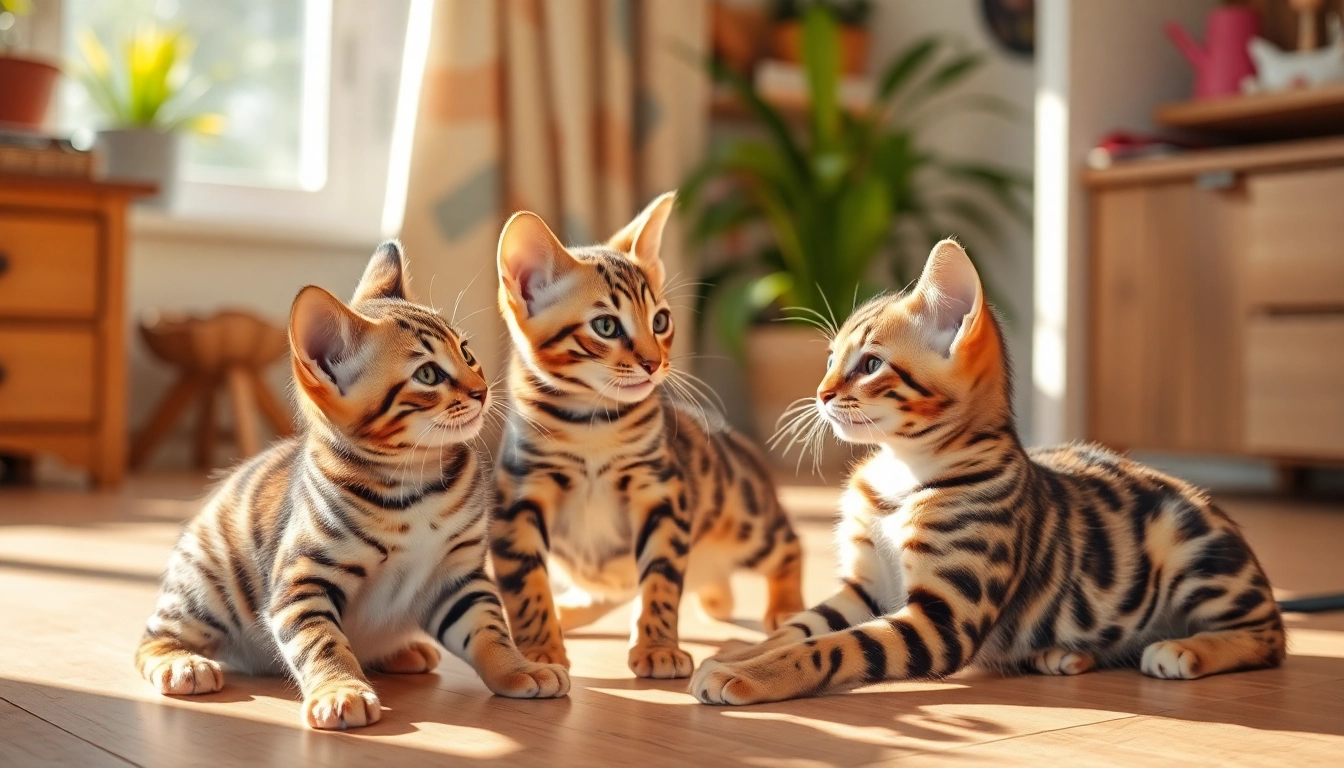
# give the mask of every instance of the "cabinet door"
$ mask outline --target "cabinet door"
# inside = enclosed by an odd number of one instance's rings
[[[1254,175],[1248,183],[1252,204],[1249,209],[1246,284],[1247,301],[1254,307],[1294,311],[1344,308],[1344,167],[1335,167],[1305,171],[1287,171]]]
[[[1344,314],[1320,314],[1292,316],[1262,316],[1253,318],[1248,327],[1246,369],[1246,437],[1248,449],[1259,454],[1282,457],[1336,459],[1344,455]]]
[[[1093,193],[1089,373],[1088,416],[1090,438],[1123,449],[1225,453],[1241,451],[1242,384],[1239,279],[1244,243],[1246,195],[1242,186],[1218,190],[1199,189],[1190,179],[1139,186],[1104,188]]]

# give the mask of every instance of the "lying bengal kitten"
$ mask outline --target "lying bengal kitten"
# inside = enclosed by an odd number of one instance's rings
[[[678,613],[683,587],[697,592],[708,614],[726,619],[733,608],[728,578],[739,567],[767,575],[770,590],[764,623],[771,629],[802,609],[800,544],[779,504],[765,464],[755,448],[733,432],[716,429],[661,391],[671,372],[672,323],[659,253],[662,231],[675,199],[671,192],[659,198],[606,245],[566,250],[535,214],[519,213],[506,224],[499,246],[500,305],[516,347],[509,383],[515,413],[507,424],[498,472],[501,500],[491,525],[491,552],[515,639],[527,658],[568,665],[562,632],[593,621],[639,594],[628,665],[638,677],[688,677],[694,664],[678,643]],[[553,602],[552,584],[561,592]]]
[[[373,256],[349,308],[321,288],[305,287],[293,304],[290,323],[293,370],[305,431],[245,462],[220,485],[186,529],[171,556],[158,602],[135,658],[141,673],[164,694],[206,694],[223,687],[219,659],[247,673],[291,672],[301,687],[307,724],[329,730],[370,724],[381,718],[380,702],[360,667],[398,673],[427,673],[439,664],[438,642],[471,664],[493,692],[514,697],[562,696],[570,685],[565,668],[526,661],[509,638],[495,588],[485,575],[487,512],[493,498],[489,466],[466,442],[479,432],[492,396],[467,343],[434,311],[407,301],[401,249],[395,242],[382,245]]]
[[[1027,453],[1015,432],[1010,409],[1009,373],[1000,330],[985,301],[975,269],[959,245],[947,240],[935,247],[919,284],[909,295],[877,298],[856,312],[834,336],[831,362],[817,393],[817,408],[841,439],[879,447],[851,476],[838,531],[843,589],[752,648],[705,662],[693,678],[690,691],[704,703],[745,704],[819,694],[878,681],[946,676],[971,663],[992,668],[1072,675],[1100,666],[1137,666],[1151,677],[1189,679],[1231,670],[1278,665],[1285,654],[1284,630],[1268,581],[1237,527],[1196,488],[1102,449],[1083,444]]]

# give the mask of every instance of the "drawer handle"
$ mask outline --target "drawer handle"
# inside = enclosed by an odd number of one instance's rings
[[[8,271],[10,264],[9,256],[6,252],[0,251],[0,276],[2,276]]]

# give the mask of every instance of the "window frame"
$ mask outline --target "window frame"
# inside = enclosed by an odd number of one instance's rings
[[[326,176],[320,188],[283,187],[198,179],[184,173],[178,185],[178,199],[173,209],[136,218],[153,227],[157,221],[175,230],[195,222],[210,230],[225,225],[301,235],[306,233],[325,241],[367,242],[381,237],[404,47],[412,0],[380,0],[373,12],[368,4],[320,0],[330,4],[329,67],[325,134]],[[47,7],[46,18],[38,20],[49,30],[64,31],[60,3],[38,3],[38,8]]]

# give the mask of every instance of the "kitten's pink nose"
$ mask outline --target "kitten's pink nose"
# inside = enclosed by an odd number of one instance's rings
[[[472,399],[476,400],[480,402],[484,402],[488,391],[487,389],[477,389],[469,392],[468,396]]]
[[[818,391],[818,397],[824,405],[832,400],[837,396],[837,392],[832,389],[827,389]]]
[[[640,358],[639,363],[640,367],[647,373],[651,375],[657,370],[659,364]]]

